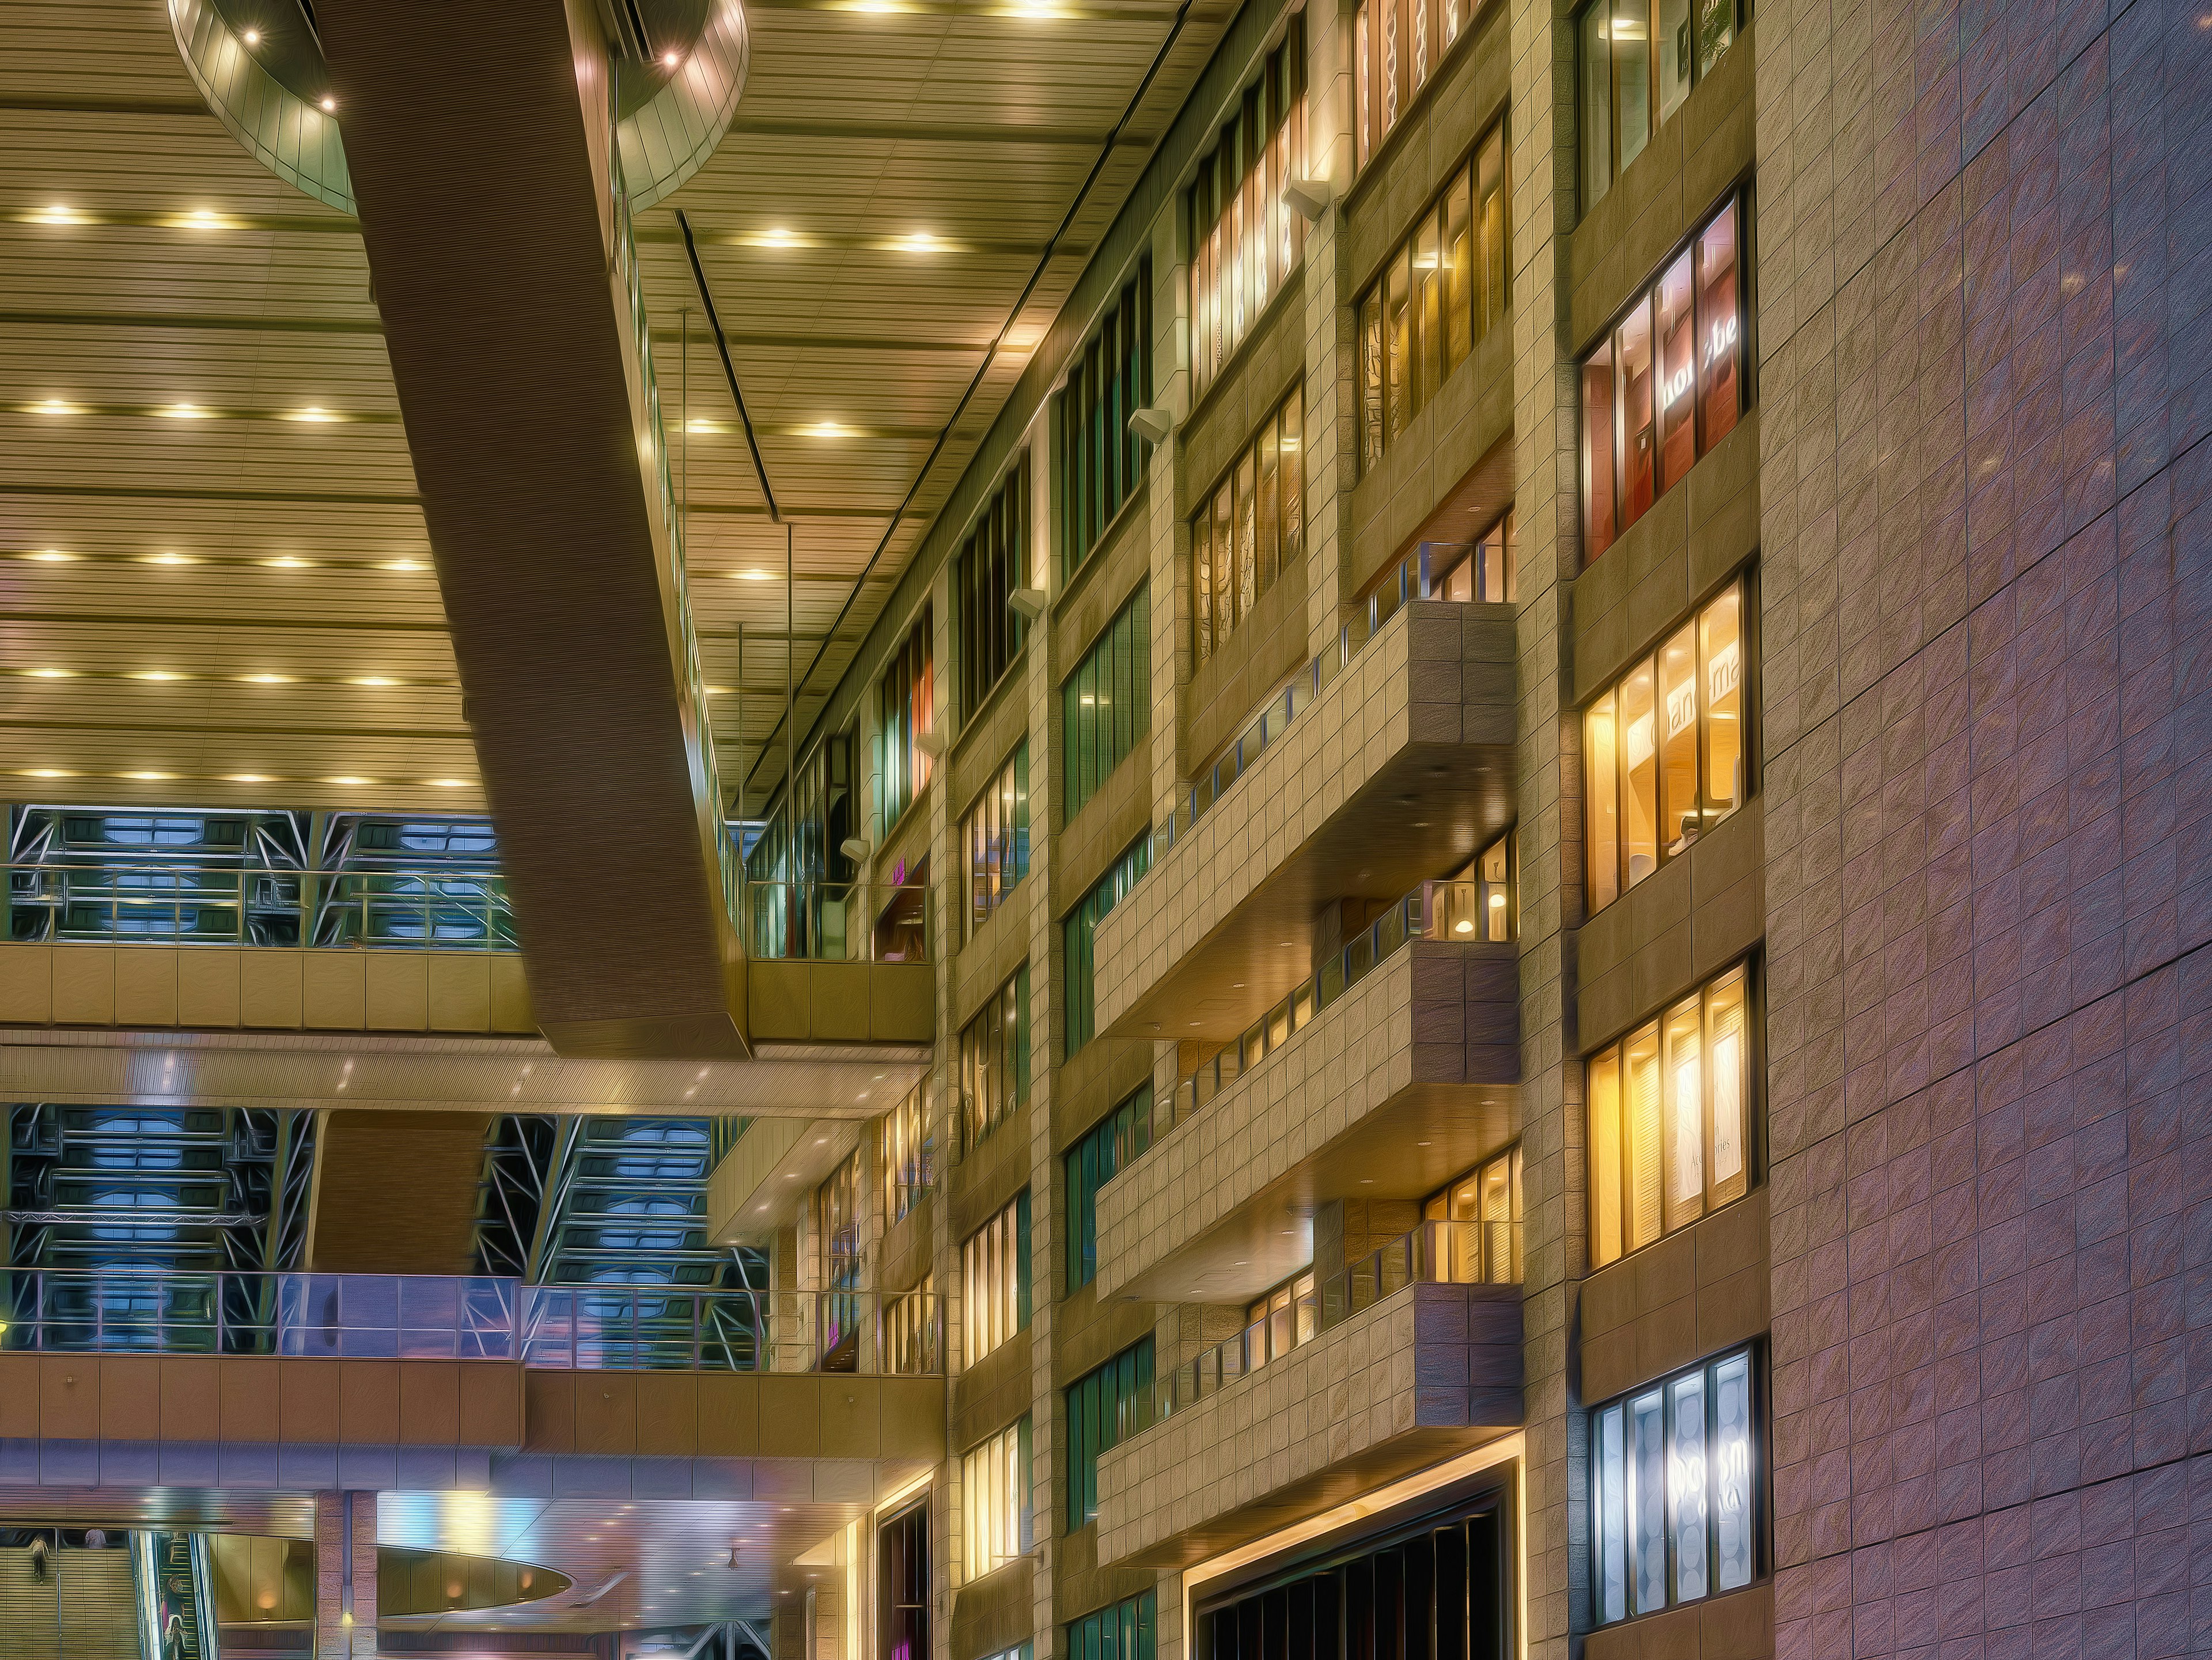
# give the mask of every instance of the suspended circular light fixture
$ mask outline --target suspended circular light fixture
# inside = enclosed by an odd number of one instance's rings
[[[173,33],[191,76],[211,110],[247,151],[278,177],[343,213],[356,211],[342,137],[343,116],[316,37],[299,9],[257,0],[167,0]],[[748,69],[749,33],[740,0],[636,0],[626,10],[642,37],[614,44],[618,145],[624,186],[634,210],[650,206],[676,190],[702,166],[729,128]]]

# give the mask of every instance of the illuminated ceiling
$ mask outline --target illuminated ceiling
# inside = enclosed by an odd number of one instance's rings
[[[0,11],[0,770],[18,798],[471,809],[483,802],[362,242],[352,221],[263,172],[199,103],[157,0],[14,0]],[[784,531],[765,512],[677,222],[689,219],[774,489],[795,537],[794,658],[808,689],[798,726],[829,690],[1212,47],[1226,8],[1178,9],[1170,1],[765,0],[750,7],[752,65],[732,131],[700,174],[641,220],[660,380],[674,415],[684,405],[692,583],[725,781],[742,777],[780,716],[785,673]]]

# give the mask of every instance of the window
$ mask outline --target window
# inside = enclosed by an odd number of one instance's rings
[[[969,934],[981,927],[1005,896],[1025,876],[1030,861],[1029,744],[1025,737],[1011,754],[996,779],[979,796],[963,822],[962,840],[967,849],[969,900],[967,913]]]
[[[1256,1368],[1311,1340],[1318,1333],[1320,1310],[1315,1273],[1310,1268],[1248,1305],[1244,1356],[1247,1368]]]
[[[1303,12],[1293,14],[1284,41],[1269,53],[1259,77],[1244,88],[1238,107],[1224,124],[1215,149],[1200,161],[1196,180],[1185,197],[1190,245],[1190,301],[1194,401],[1204,393],[1302,259],[1305,220],[1286,195],[1286,185],[1305,172],[1305,52]]]
[[[1148,1086],[1129,1096],[1064,1155],[1067,1201],[1067,1289],[1071,1292],[1091,1282],[1097,1273],[1097,1198],[1100,1188],[1150,1145],[1152,1102]]]
[[[1624,1039],[1601,1050],[1588,1061],[1591,1266],[1601,1267],[1744,1196],[1748,1190],[1753,1066],[1747,966],[1738,965]]]
[[[1064,819],[1070,821],[1149,731],[1152,700],[1148,584],[1139,587],[1102,633],[1064,685]]]
[[[1748,788],[1743,584],[1733,583],[1592,703],[1584,713],[1584,774],[1590,910],[1600,909],[1693,843],[1699,835],[1743,803]]]
[[[885,1660],[930,1660],[929,1620],[931,1596],[928,1502],[925,1497],[878,1527],[879,1639],[877,1651]]]
[[[1029,1028],[1030,971],[1024,964],[962,1031],[959,1037],[963,1147],[972,1149],[1029,1099],[1030,1078]]]
[[[1709,73],[1734,41],[1738,25],[1737,0],[1595,0],[1578,16],[1579,64],[1577,102],[1581,138],[1581,208],[1585,213],[1604,195],[1619,173],[1638,155],[1657,125],[1674,113],[1695,82]]]
[[[888,1299],[884,1313],[886,1371],[896,1376],[935,1375],[943,1370],[940,1354],[933,1275],[927,1274],[914,1289]]]
[[[933,1146],[927,1133],[927,1110],[922,1087],[919,1083],[878,1124],[877,1168],[881,1186],[881,1207],[887,1225],[896,1224],[908,1213],[933,1182]]]
[[[926,606],[890,660],[879,682],[878,699],[878,736],[880,776],[879,834],[888,831],[927,782],[931,773],[931,757],[916,739],[933,727],[933,696],[931,614]]]
[[[1510,511],[1471,544],[1424,543],[1419,545],[1427,573],[1426,597],[1455,602],[1511,603],[1516,599],[1517,534],[1515,514]]]
[[[1479,0],[1362,0],[1354,14],[1353,92],[1357,167],[1363,168],[1434,74],[1444,54],[1473,32],[1470,24]]]
[[[1701,230],[1582,363],[1585,560],[1598,556],[1736,424],[1741,400],[1742,307],[1739,202],[1732,200]]]
[[[1190,1652],[1223,1660],[1508,1660],[1511,1591],[1499,1501],[1494,1493],[1455,1512],[1350,1544],[1315,1564],[1310,1557],[1290,1572],[1196,1602]]]
[[[1756,1449],[1762,1413],[1751,1351],[1744,1348],[1597,1409],[1591,1414],[1590,1448],[1594,1621],[1605,1624],[1748,1585],[1758,1570]]]
[[[1156,1660],[1156,1593],[1149,1590],[1068,1623],[1066,1660]]]
[[[1095,935],[1097,924],[1148,870],[1152,842],[1148,832],[1131,846],[1064,922],[1066,994],[1064,1015],[1066,1053],[1071,1056],[1095,1036]]]
[[[1359,450],[1362,472],[1371,468],[1481,339],[1504,322],[1509,299],[1507,203],[1504,126],[1500,124],[1479,142],[1468,161],[1389,259],[1358,304]]]
[[[1486,847],[1474,860],[1480,936],[1491,942],[1507,941],[1517,937],[1518,912],[1517,903],[1518,850],[1517,832],[1510,832]]]
[[[1519,1284],[1522,1280],[1522,1151],[1516,1144],[1425,1201],[1424,1219],[1454,1225],[1449,1231],[1450,1280],[1461,1284]]]
[[[1267,422],[1249,449],[1233,465],[1192,520],[1193,608],[1195,660],[1202,664],[1227,639],[1282,569],[1292,567],[1305,552],[1302,386],[1294,390]]]
[[[1068,1446],[1068,1529],[1077,1530],[1095,1517],[1098,1507],[1097,1464],[1100,1456],[1149,1424],[1154,1342],[1148,1335],[1066,1389]]]
[[[970,1367],[1029,1324],[1031,1298],[1030,1193],[1026,1189],[963,1243],[962,1250],[963,1347],[961,1363]]]
[[[1035,1539],[1031,1479],[1031,1425],[1026,1414],[1019,1421],[994,1434],[966,1454],[962,1460],[962,1518],[963,1578],[971,1583],[1030,1550]]]
[[[956,556],[951,581],[960,632],[960,711],[963,718],[972,718],[1024,646],[1024,620],[1009,603],[1012,593],[1027,586],[1029,537],[1030,475],[1026,455],[995,492]]]
[[[1124,503],[1136,492],[1152,447],[1127,425],[1131,414],[1152,403],[1151,319],[1151,268],[1148,258],[1139,261],[1136,275],[1125,284],[1083,350],[1077,355],[1066,387],[1055,397],[1054,429],[1058,477],[1062,575],[1079,569]]]

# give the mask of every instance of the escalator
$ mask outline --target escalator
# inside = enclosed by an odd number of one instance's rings
[[[131,1568],[137,1601],[139,1651],[145,1660],[219,1660],[215,1623],[216,1608],[204,1535],[185,1530],[140,1530],[131,1535]],[[76,1660],[73,1651],[65,1660]]]
[[[124,1535],[46,1529],[0,1530],[0,1651],[12,1660],[140,1660],[153,1651],[143,1650],[131,1552]]]

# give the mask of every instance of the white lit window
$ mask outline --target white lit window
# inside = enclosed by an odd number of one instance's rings
[[[1031,1421],[1027,1415],[968,1452],[962,1460],[962,1521],[963,1580],[970,1583],[1027,1552],[1034,1540],[1034,1520],[1030,1476]]]
[[[1593,1615],[1602,1625],[1749,1585],[1757,1570],[1756,1464],[1759,1440],[1753,1356],[1742,1349],[1597,1409],[1591,1417]]]
[[[972,1365],[1029,1323],[1030,1295],[1030,1207],[1029,1193],[1027,1189],[963,1243],[963,1365]]]

